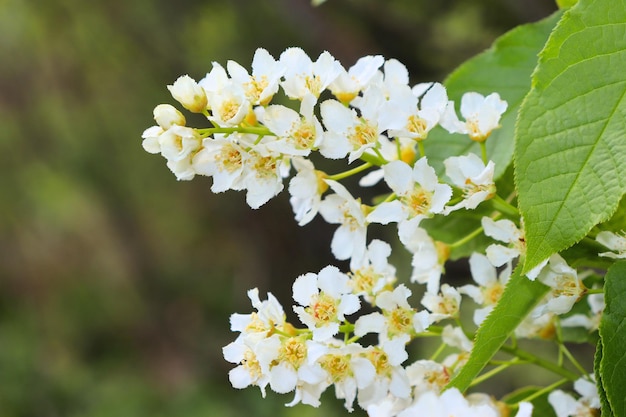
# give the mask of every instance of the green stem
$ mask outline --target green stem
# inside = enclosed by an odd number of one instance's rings
[[[560,347],[565,355],[573,365],[577,368],[580,373],[581,371],[581,375],[587,375],[589,372],[585,370],[582,366],[574,357],[565,345],[561,344]]]
[[[328,176],[327,179],[335,181],[338,181],[361,172],[373,166],[371,162],[367,162],[363,164],[350,170],[345,171],[337,174],[331,175]]]
[[[477,385],[490,378],[505,370],[511,366],[519,363],[519,358],[514,358],[513,360],[498,366],[495,368],[485,373],[474,379],[470,385],[470,387]]]
[[[448,245],[449,248],[452,249],[457,248],[465,244],[483,232],[483,227],[481,226],[468,234],[464,237]]]
[[[552,384],[537,391],[521,400],[520,402],[530,402],[546,393],[551,392],[555,389],[570,381],[567,379],[562,379]]]
[[[585,293],[585,295],[596,294],[604,294],[604,288],[588,288]]]
[[[579,375],[575,373],[557,365],[550,361],[540,358],[529,352],[520,349],[505,345],[501,346],[502,351],[510,354],[528,362],[534,364],[572,381],[574,381],[579,378]]]
[[[265,127],[256,127],[216,127],[212,128],[198,129],[199,133],[210,135],[217,133],[231,134],[234,133],[244,133],[258,135],[262,136],[274,134],[270,130]]]
[[[482,141],[478,143],[480,143],[482,159],[484,164],[487,165],[489,161],[487,156],[486,141]]]
[[[496,194],[491,201],[492,201],[493,207],[497,210],[504,214],[514,217],[519,217],[519,212],[517,208],[506,201],[502,198]]]
[[[360,158],[362,160],[369,163],[373,166],[381,166],[387,163],[388,162],[379,152],[376,153],[378,154],[376,155],[369,153],[363,153]],[[377,149],[373,150],[377,151]]]
[[[418,142],[417,140],[419,153],[421,158],[425,156],[425,150],[422,139],[421,141],[420,139]]]
[[[445,343],[441,343],[435,352],[431,355],[430,359],[431,361],[435,361],[438,356],[445,350],[446,346],[446,344]]]

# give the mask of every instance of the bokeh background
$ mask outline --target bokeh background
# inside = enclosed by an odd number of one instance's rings
[[[405,62],[415,82],[442,80],[455,66],[489,46],[494,38],[520,23],[535,21],[555,11],[553,0],[331,0],[315,9],[305,0],[194,0],[168,1],[0,0],[0,417],[111,416],[322,416],[343,414],[341,404],[326,394],[324,408],[283,408],[292,396],[270,395],[263,401],[257,388],[236,391],[228,384],[227,373],[231,366],[222,359],[221,348],[236,337],[229,330],[228,317],[233,311],[250,312],[247,288],[273,292],[286,306],[290,304],[290,283],[301,273],[318,270],[332,261],[328,247],[334,227],[316,221],[301,229],[295,223],[285,194],[255,211],[248,208],[241,193],[210,194],[210,180],[202,177],[190,182],[177,182],[160,157],[142,151],[140,133],[153,123],[152,108],[159,103],[174,103],[165,87],[184,73],[200,80],[211,67],[211,62],[232,59],[249,68],[255,48],[266,47],[276,58],[288,46],[301,46],[314,58],[327,49],[347,67],[365,54],[379,54]]]

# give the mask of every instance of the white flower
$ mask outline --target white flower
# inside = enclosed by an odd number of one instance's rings
[[[233,342],[223,348],[223,353],[225,360],[231,363],[240,364],[229,372],[229,379],[233,387],[238,389],[242,389],[252,385],[259,386],[264,397],[266,387],[270,381],[269,367],[271,362],[279,355],[280,340],[278,335],[275,334],[269,337],[251,343],[247,338],[240,336]]]
[[[178,101],[187,109],[196,113],[200,113],[207,109],[207,97],[203,88],[194,80],[187,75],[183,75],[176,80],[172,85],[168,85],[167,87],[174,99]]]
[[[164,130],[168,129],[174,125],[184,126],[186,122],[185,118],[182,113],[172,106],[168,104],[158,104],[153,111],[154,119],[160,127]]]
[[[323,142],[320,146],[320,152],[323,156],[333,159],[342,158],[349,153],[349,163],[359,158],[367,150],[377,146],[381,133],[389,127],[384,124],[381,110],[383,110],[382,105],[385,99],[381,90],[375,87],[370,87],[364,94],[358,102],[360,115],[353,109],[347,107],[336,100],[326,100],[320,106],[320,111],[326,130]]]
[[[489,260],[494,266],[499,267],[511,261],[524,253],[526,249],[525,244],[525,240],[523,232],[511,221],[507,219],[495,221],[488,217],[482,217],[481,222],[485,235],[493,238],[498,241],[508,243],[508,246],[497,244],[489,245],[486,250],[486,255]]]
[[[258,208],[282,191],[284,187],[283,180],[288,174],[290,166],[289,162],[281,158],[276,157],[270,153],[263,149],[262,145],[257,145],[248,155],[246,162],[247,171],[243,181],[243,185],[246,190],[246,201],[249,206],[254,209]]]
[[[390,395],[394,397],[408,400],[410,398],[411,388],[409,380],[405,370],[402,366],[394,366],[390,363],[386,352],[378,346],[372,346],[366,349],[364,355],[374,366],[376,373],[374,380],[367,386],[359,390],[358,395],[358,402],[361,408],[366,409],[370,406],[382,402]]]
[[[450,379],[450,375],[451,371],[442,364],[438,362],[431,360],[420,359],[407,366],[406,370],[410,383],[414,388],[414,394],[416,397],[423,392],[439,392],[446,386]]]
[[[252,63],[252,74],[249,74],[247,70],[239,64],[234,61],[228,61],[227,68],[233,82],[242,86],[248,100],[254,105],[264,105],[268,104],[279,89],[279,82],[286,69],[280,61],[276,61],[266,49],[258,48],[255,52]]]
[[[480,142],[485,141],[494,129],[498,128],[501,115],[507,110],[507,101],[503,101],[497,93],[493,93],[485,97],[478,93],[472,92],[468,92],[463,95],[460,108],[461,114],[465,119],[465,123],[460,121],[454,109],[454,102],[450,101],[446,110],[441,120],[440,124],[451,133],[457,133],[468,134],[472,140]]]
[[[247,294],[253,306],[257,311],[249,314],[242,314],[236,313],[232,314],[230,318],[231,330],[243,333],[247,336],[258,337],[264,338],[268,334],[272,332],[277,325],[280,329],[285,323],[285,314],[282,306],[276,298],[270,293],[267,294],[268,300],[260,301],[258,288],[250,289]]]
[[[327,374],[327,381],[333,383],[335,387],[335,394],[338,399],[345,399],[344,405],[349,412],[353,411],[353,403],[357,394],[357,390],[363,389],[369,386],[374,380],[376,376],[376,369],[370,360],[365,357],[365,349],[357,343],[353,343],[346,345],[340,344],[321,357],[318,362]]]
[[[608,231],[600,231],[596,237],[597,242],[608,248],[611,252],[603,252],[598,255],[601,256],[618,259],[622,258],[626,258],[626,236],[622,231],[622,234],[619,234]]]
[[[595,381],[593,375],[589,378],[581,378],[574,382],[574,390],[580,395],[580,399],[576,399],[571,395],[566,393],[561,390],[555,390],[549,394],[548,399],[558,417],[596,416],[601,405]]]
[[[473,346],[473,342],[468,338],[460,327],[455,327],[449,324],[445,326],[441,335],[443,341],[446,345],[457,348],[462,352],[470,352]]]
[[[350,278],[349,284],[353,289],[353,293],[357,295],[362,295],[367,300],[372,300],[376,294],[396,281],[396,270],[394,266],[388,263],[388,258],[391,253],[391,246],[387,243],[377,239],[373,239],[369,244],[364,258],[362,264],[352,269],[349,274]]]
[[[271,105],[266,108],[263,115],[263,122],[278,139],[267,144],[268,148],[273,151],[288,155],[308,156],[312,150],[318,148],[323,138],[323,128],[313,113],[315,98],[309,94],[303,98],[300,110],[300,114],[293,110],[281,105]]]
[[[228,138],[222,135],[216,135],[212,138],[204,138],[202,149],[195,154],[192,161],[194,169],[199,175],[213,176],[213,183],[210,190],[215,193],[223,192],[231,189],[236,190],[240,190],[244,189],[243,181],[246,166],[249,153],[236,140],[237,135],[232,135]]]
[[[325,192],[328,187],[327,183],[323,181],[323,172],[315,170],[313,163],[309,160],[304,158],[292,158],[291,162],[296,169],[297,173],[290,181],[288,189],[291,196],[290,201],[296,220],[300,226],[307,224],[313,219],[318,212],[321,202],[321,195]]]
[[[166,165],[179,181],[188,181],[193,179],[196,173],[193,167],[189,158],[186,158],[181,160],[168,160]]]
[[[590,332],[598,329],[603,312],[605,307],[604,294],[600,293],[601,294],[590,294],[586,297],[590,310],[588,315],[582,314],[574,314],[561,320],[561,326],[566,327],[583,327],[589,330]]]
[[[551,291],[547,294],[547,299],[534,314],[541,315],[548,311],[560,315],[569,312],[573,306],[582,296],[586,289],[578,275],[576,270],[568,266],[565,260],[559,254],[554,254],[549,259],[547,264],[538,275],[538,279],[544,284],[550,287]]]
[[[238,126],[251,111],[251,105],[246,96],[245,92],[241,86],[231,82],[214,94],[209,95],[209,105],[211,112],[210,120],[219,126]]]
[[[462,190],[464,199],[460,202],[453,206],[446,207],[445,213],[449,213],[460,208],[470,209],[474,209],[482,202],[491,198],[495,195],[496,189],[495,184],[493,179],[495,164],[490,160],[486,167],[483,161],[476,155],[471,153],[466,156],[450,157],[444,160],[447,175],[452,181],[454,185]]]
[[[446,318],[458,317],[461,300],[461,295],[455,288],[447,284],[443,284],[440,289],[440,293],[436,294],[426,292],[423,297],[421,303],[426,308],[431,311],[431,319],[433,322],[442,320]]]
[[[161,153],[161,147],[159,142],[159,138],[164,131],[163,127],[157,126],[151,126],[145,130],[142,134],[142,146],[144,150],[152,154],[157,154]]]
[[[366,87],[379,68],[384,62],[384,58],[379,55],[374,56],[366,56],[361,58],[347,71],[342,68],[336,79],[327,87],[339,101],[347,105]]]
[[[392,99],[399,92],[405,90],[409,82],[409,75],[406,66],[397,60],[394,59],[386,60],[383,66],[383,71],[378,71],[377,73],[370,82],[370,86],[375,86],[381,89],[384,93],[386,99]]]
[[[515,329],[515,335],[520,338],[539,338],[549,340],[554,337],[556,330],[555,323],[556,315],[552,312],[548,311],[543,314],[536,313],[543,307],[540,306],[536,308],[528,315],[524,319]]]
[[[323,218],[329,223],[336,224],[341,224],[335,232],[332,239],[331,246],[332,253],[337,259],[342,260],[351,259],[351,268],[362,264],[362,260],[365,255],[366,247],[367,224],[365,210],[359,200],[354,199],[345,187],[339,183],[331,180],[326,180],[326,182],[335,193],[328,196],[320,203],[319,211]]]
[[[409,281],[427,285],[427,291],[431,293],[437,293],[439,290],[440,278],[444,270],[444,264],[449,255],[449,251],[446,245],[432,239],[425,229],[419,227],[415,229],[402,229],[399,234],[400,241],[413,254],[411,263],[413,270]]]
[[[474,311],[473,320],[476,325],[480,325],[485,318],[493,309],[500,298],[509,279],[513,268],[509,262],[499,275],[497,270],[491,263],[486,256],[478,253],[473,253],[469,259],[470,270],[473,280],[479,285],[474,285],[468,284],[461,287],[458,291],[471,297],[475,302],[483,307]]]
[[[428,417],[498,417],[497,411],[488,404],[480,404],[476,405],[469,403],[460,391],[455,388],[451,388],[440,394],[432,391],[428,391],[421,394],[412,405],[397,415],[399,417],[412,417],[422,415],[428,409]]]
[[[425,140],[428,134],[439,122],[446,108],[448,100],[445,87],[439,83],[423,83],[417,85],[412,89],[407,86],[403,88],[397,88],[390,100],[384,103],[385,122],[390,126],[389,133],[390,137],[410,138],[416,140]]]
[[[404,346],[410,341],[412,334],[423,332],[432,323],[429,313],[424,310],[418,312],[410,306],[407,300],[411,293],[402,283],[392,291],[382,291],[376,298],[375,305],[381,309],[382,313],[375,312],[362,316],[356,321],[354,331],[355,335],[361,337],[368,333],[377,333],[379,337],[379,344],[385,353],[390,364],[394,366],[399,365],[409,357]]]
[[[202,79],[198,83],[205,91],[208,97],[217,94],[224,88],[232,83],[226,71],[222,65],[216,62],[213,62],[211,71]]]
[[[201,146],[201,139],[196,130],[191,128],[177,125],[174,125],[161,134],[158,139],[162,156],[166,158],[169,161],[180,161],[187,158]]]
[[[355,312],[361,307],[358,297],[351,293],[351,289],[348,283],[348,276],[342,273],[335,267],[328,266],[321,270],[319,274],[309,273],[299,276],[293,284],[293,298],[301,306],[294,306],[294,310],[298,315],[300,319],[313,333],[313,340],[322,341],[331,338],[338,333],[340,324],[346,316]]]
[[[393,161],[383,166],[385,180],[388,185],[397,196],[396,200],[379,204],[368,216],[368,221],[377,223],[386,224],[393,222],[398,222],[399,234],[410,235],[417,230],[421,220],[437,213],[442,213],[445,205],[450,199],[452,195],[452,189],[446,184],[440,184],[434,170],[428,163],[425,156],[415,163],[413,169],[403,161]]]
[[[324,373],[320,365],[316,362],[319,357],[328,352],[328,347],[311,340],[306,340],[306,336],[295,336],[282,338],[277,357],[273,361],[269,374],[270,378],[270,388],[277,393],[285,393],[293,391],[302,383],[313,384],[319,384],[324,382]]]
[[[314,63],[305,52],[299,48],[292,47],[285,50],[281,55],[279,59],[281,64],[286,70],[284,74],[284,80],[281,84],[285,93],[289,98],[302,100],[307,94],[311,94],[316,98],[335,80],[342,70],[341,64],[328,52],[323,52]]]

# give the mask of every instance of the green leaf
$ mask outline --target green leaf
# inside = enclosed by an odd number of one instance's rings
[[[497,39],[491,48],[467,61],[455,70],[444,82],[450,99],[458,104],[463,94],[470,91],[475,91],[485,95],[496,92],[508,103],[508,109],[501,119],[501,128],[494,131],[487,142],[488,155],[496,164],[496,179],[500,176],[511,162],[514,146],[514,127],[518,109],[524,97],[531,87],[530,78],[537,61],[537,56],[561,14],[557,13],[550,17],[538,22],[517,27]],[[439,173],[443,173],[443,160],[452,155],[465,155],[471,152],[481,156],[480,146],[466,135],[450,134],[442,129],[433,129],[424,143],[425,151],[430,163]]]
[[[559,8],[562,9],[566,9],[571,7],[575,5],[577,1],[578,0],[556,0],[556,2]]]
[[[517,266],[510,278],[500,299],[494,309],[480,326],[476,334],[475,343],[468,361],[452,379],[446,387],[455,387],[462,391],[466,390],[474,379],[498,351],[514,330],[523,320],[542,298],[548,290],[548,287],[539,282],[529,280],[526,276],[521,274],[521,266]]]
[[[626,0],[582,0],[566,12],[547,42],[532,80],[533,87],[521,106],[516,130],[515,167],[519,206],[525,221],[527,249],[525,273],[555,252],[562,251],[580,240],[597,224],[609,218],[615,211],[622,195],[626,192],[626,141],[624,137],[626,126],[626,7]]]
[[[626,294],[626,261],[618,261],[609,269],[605,277],[605,296],[606,306],[600,324],[599,331],[601,340],[602,354],[597,375],[600,379],[609,406],[615,416],[621,417],[626,416]],[[603,404],[603,416],[605,406]]]
[[[604,417],[613,417],[614,415],[610,405],[608,401],[604,387],[602,376],[601,368],[602,360],[602,349],[603,351],[602,339],[599,339],[596,346],[596,350],[594,360],[594,370],[596,382],[598,388],[598,392],[601,404],[601,415]]]

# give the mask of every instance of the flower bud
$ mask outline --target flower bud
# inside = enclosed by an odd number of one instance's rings
[[[180,112],[174,107],[168,104],[160,104],[156,106],[153,112],[155,120],[160,127],[166,130],[175,125],[184,126],[186,122],[185,118],[181,112]]]
[[[173,85],[168,85],[167,87],[173,97],[183,105],[187,109],[196,113],[201,113],[207,108],[207,98],[204,89],[196,83],[197,82],[187,75],[185,75],[178,78]]]

